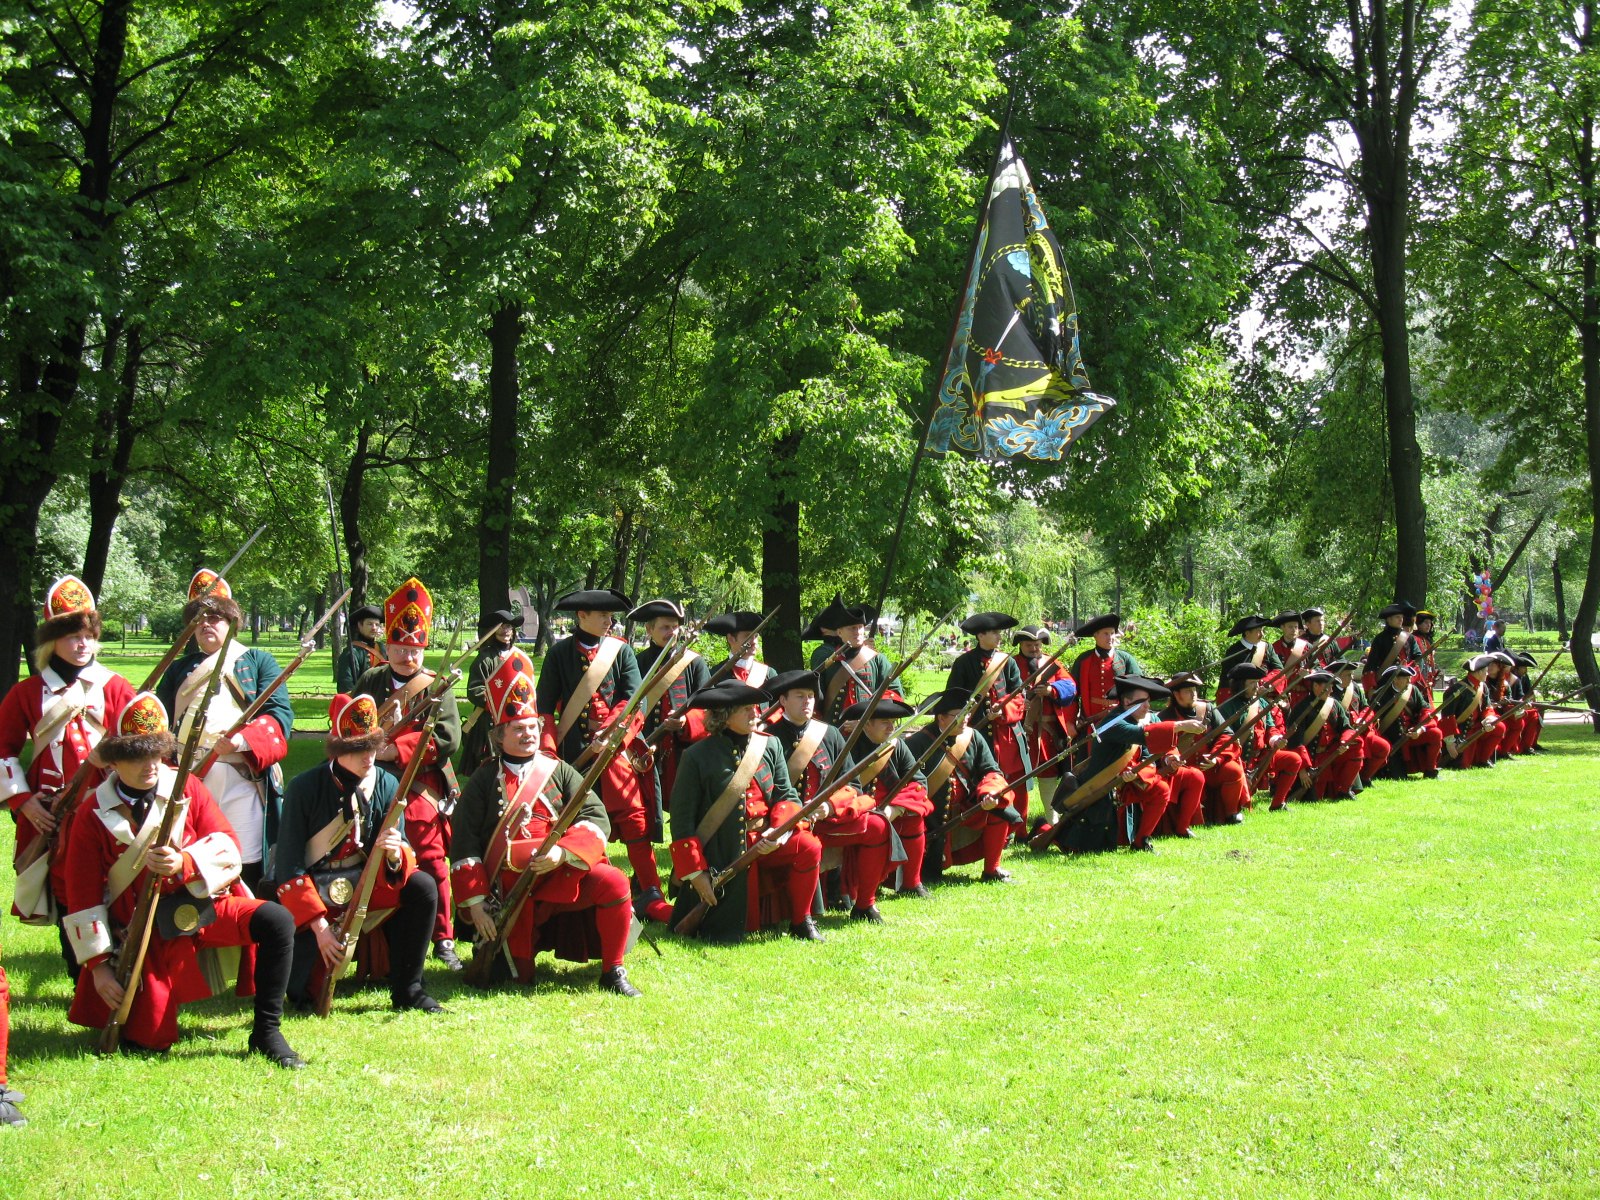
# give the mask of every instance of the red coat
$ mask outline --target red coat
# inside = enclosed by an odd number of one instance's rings
[[[0,797],[15,814],[32,795],[59,791],[74,774],[135,693],[126,679],[95,662],[84,668],[74,685],[68,685],[48,667],[41,673],[18,681],[0,702]],[[77,692],[71,706],[84,709],[56,732],[49,745],[40,747],[34,737],[48,699]],[[52,893],[60,900],[65,900],[64,848],[68,830],[61,830],[51,868]],[[13,861],[18,861],[39,833],[31,821],[19,817]],[[33,758],[24,771],[19,754],[27,742],[35,741]],[[102,777],[102,771],[92,767],[80,804]]]
[[[108,903],[108,879],[113,867],[135,836],[127,806],[121,802],[114,777],[104,781],[78,809],[66,850],[66,934],[82,967],[68,1019],[77,1024],[103,1029],[111,1015],[93,985],[93,968],[107,959],[113,947],[111,927],[124,927],[132,918],[148,869],[141,869],[129,885]],[[211,945],[230,944],[209,937],[212,925],[191,936],[165,940],[153,929],[143,967],[143,979],[125,1028],[128,1037],[143,1046],[161,1050],[177,1039],[177,1007],[212,995],[199,961],[198,950]],[[157,884],[162,894],[185,888],[196,897],[227,895],[249,897],[238,880],[240,852],[236,837],[203,783],[190,777],[183,792],[189,803],[177,843],[184,851],[182,872]],[[242,948],[238,995],[253,993],[254,951],[248,944]],[[171,790],[176,772],[162,766],[157,792]]]

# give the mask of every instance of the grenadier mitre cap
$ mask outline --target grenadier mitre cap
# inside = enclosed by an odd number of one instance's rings
[[[521,650],[513,647],[490,677],[486,685],[486,706],[493,724],[499,726],[538,715],[535,694],[533,661]]]
[[[208,568],[203,567],[196,571],[189,584],[187,595],[188,600],[193,601],[205,595],[219,599],[232,599],[231,589],[227,581]]]
[[[416,647],[427,647],[433,621],[433,604],[430,593],[418,578],[410,577],[386,599],[384,608],[385,638],[389,644]]]

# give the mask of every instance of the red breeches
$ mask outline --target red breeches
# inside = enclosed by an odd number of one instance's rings
[[[1522,739],[1519,749],[1521,753],[1529,753],[1538,742],[1542,729],[1542,714],[1535,708],[1530,707],[1525,713],[1523,719]]]
[[[1443,735],[1436,723],[1430,721],[1418,736],[1402,742],[1402,751],[1407,771],[1432,772],[1438,770],[1443,741]]]
[[[798,829],[791,832],[786,842],[777,849],[757,859],[751,869],[751,878],[747,887],[748,907],[747,929],[760,928],[759,903],[764,883],[770,882],[781,887],[788,901],[788,918],[791,923],[801,920],[809,913],[818,882],[823,844],[811,833]]]
[[[1229,821],[1245,807],[1248,799],[1248,786],[1246,772],[1241,762],[1226,758],[1204,773],[1206,780],[1204,796],[1204,809],[1207,822],[1214,824]]]
[[[907,813],[896,819],[893,824],[904,849],[904,859],[895,860],[891,857],[883,878],[887,881],[896,867],[901,871],[900,888],[910,888],[920,885],[922,866],[925,854],[926,840],[924,817],[917,813]]]
[[[1159,778],[1148,783],[1141,776],[1132,783],[1123,784],[1117,811],[1125,826],[1127,808],[1132,802],[1141,805],[1141,820],[1134,840],[1143,841],[1153,835],[1170,801],[1170,786],[1168,780]]]
[[[1194,824],[1202,822],[1203,803],[1206,787],[1206,773],[1194,766],[1183,766],[1178,768],[1172,777],[1168,780],[1169,800],[1162,822],[1162,832],[1170,832],[1182,835]]]
[[[885,877],[890,853],[889,824],[881,814],[869,812],[849,821],[852,832],[834,833],[820,826],[815,831],[823,847],[840,847],[844,849],[844,885],[853,891],[855,907],[864,908],[874,905],[878,886]]]
[[[439,903],[432,936],[435,941],[452,937],[452,911],[448,854],[450,835],[450,820],[441,814],[433,802],[417,791],[409,798],[404,819],[406,840],[414,852],[418,869],[432,877],[438,885]]]
[[[1369,729],[1363,736],[1363,750],[1364,760],[1360,769],[1360,777],[1364,783],[1370,783],[1380,770],[1388,764],[1392,749],[1391,743],[1379,735],[1375,729]],[[1351,754],[1359,753],[1353,750]]]
[[[652,844],[649,838],[649,817],[641,801],[621,811],[608,811],[610,826],[609,840],[625,844],[632,873],[641,890],[662,889],[662,883]]]
[[[578,888],[577,899],[569,903],[532,903],[519,925],[527,923],[527,933],[519,940],[520,948],[526,951],[536,944],[534,930],[554,915],[592,909],[601,946],[602,970],[622,965],[633,915],[629,897],[629,880],[620,870],[605,861],[594,865],[584,873]]]

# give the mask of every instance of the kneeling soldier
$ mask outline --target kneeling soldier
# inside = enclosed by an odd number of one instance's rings
[[[569,961],[601,960],[600,988],[628,997],[640,996],[622,967],[634,923],[627,876],[608,862],[605,848],[611,829],[605,806],[593,792],[584,792],[576,817],[549,849],[539,852],[563,809],[578,793],[584,778],[573,766],[540,750],[542,723],[536,704],[532,662],[515,648],[486,683],[486,713],[493,721],[488,740],[497,757],[476,770],[465,786],[454,819],[451,847],[453,891],[479,937],[477,954],[496,938],[500,903],[526,869],[540,877],[517,915],[506,942],[519,982],[532,983],[536,953],[544,948]]]
[[[248,1047],[282,1066],[295,1069],[305,1065],[279,1030],[291,957],[294,921],[280,904],[252,898],[240,881],[241,853],[237,839],[203,783],[190,776],[177,803],[184,807],[171,844],[152,845],[171,799],[177,773],[161,761],[176,748],[164,708],[152,692],[133,697],[97,750],[112,772],[76,814],[67,852],[67,932],[81,971],[68,1019],[85,1027],[104,1028],[125,997],[112,965],[113,929],[131,922],[147,870],[157,876],[160,900],[122,1042],[136,1048],[165,1052],[178,1038],[178,1005],[210,997],[222,972],[213,952],[222,947],[243,947],[238,994],[255,996],[255,1017]]]
[[[734,681],[701,691],[690,702],[706,711],[707,738],[690,746],[683,754],[670,803],[673,873],[691,886],[680,893],[673,924],[700,900],[712,908],[699,930],[707,938],[731,940],[787,917],[790,935],[802,940],[821,940],[809,913],[823,855],[820,841],[799,826],[778,840],[770,832],[801,808],[789,775],[781,740],[755,730],[760,704],[771,699],[769,692]],[[760,861],[731,880],[719,899],[711,885],[717,870],[728,866],[752,844],[760,847]]]
[[[372,697],[339,695],[331,703],[326,763],[295,776],[288,785],[275,861],[277,894],[298,927],[290,992],[298,1006],[308,1006],[326,980],[326,972],[342,963],[343,949],[334,925],[352,901],[368,854],[383,853],[386,860],[373,888],[363,929],[369,933],[382,923],[382,939],[362,935],[357,959],[376,966],[379,940],[386,949],[391,1000],[395,1009],[440,1013],[442,1007],[423,988],[422,973],[440,895],[434,877],[417,869],[415,854],[396,826],[377,838],[390,806],[396,802],[399,780],[376,765],[377,753],[386,741]]]
[[[1003,882],[1011,877],[999,864],[1010,830],[1023,824],[1026,817],[1006,802],[1011,790],[985,735],[964,722],[952,735],[951,725],[972,697],[968,688],[948,687],[930,709],[936,722],[909,734],[904,742],[915,758],[921,758],[936,738],[952,737],[926,768],[926,790],[933,808],[930,820],[937,827],[966,813],[960,824],[937,836],[929,834],[923,877],[937,880],[946,866],[982,861],[984,882]]]

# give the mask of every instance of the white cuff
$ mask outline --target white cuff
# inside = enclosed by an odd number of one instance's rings
[[[111,952],[112,948],[108,908],[102,904],[85,910],[70,914],[65,919],[64,924],[69,943],[77,961],[82,963]]]
[[[184,848],[190,856],[200,877],[187,885],[189,891],[197,897],[214,896],[226,890],[240,876],[241,868],[240,850],[236,842],[227,833],[215,832]]]
[[[27,782],[25,771],[19,758],[11,757],[0,760],[0,800],[7,800],[18,795],[32,791]]]

